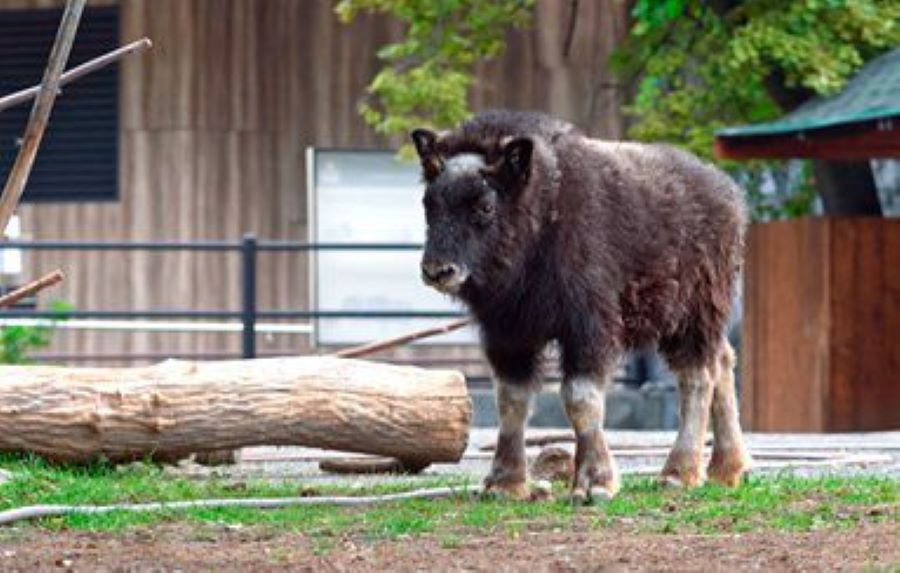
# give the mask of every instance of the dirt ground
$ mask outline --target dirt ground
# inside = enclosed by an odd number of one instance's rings
[[[515,538],[504,532],[485,534],[466,533],[453,538],[430,536],[388,541],[368,540],[350,536],[320,541],[302,534],[251,528],[201,527],[175,524],[114,534],[89,532],[51,532],[25,528],[0,539],[0,571],[66,570],[83,571],[123,570],[136,571],[212,570],[217,571],[532,571],[712,571],[761,570],[766,571],[889,570],[900,566],[900,527],[895,523],[869,523],[850,531],[821,531],[809,533],[764,533],[716,535],[647,534],[616,530],[594,530],[576,525],[565,531],[525,531]]]

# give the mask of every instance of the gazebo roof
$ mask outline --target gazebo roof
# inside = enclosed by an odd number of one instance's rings
[[[811,157],[830,159],[854,159],[876,157],[900,157],[900,49],[895,49],[877,58],[865,66],[848,82],[843,91],[830,97],[813,99],[779,120],[765,123],[727,128],[716,132],[716,154],[721,157],[738,159],[764,158]]]

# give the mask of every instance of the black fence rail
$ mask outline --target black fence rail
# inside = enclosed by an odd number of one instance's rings
[[[313,309],[259,310],[257,303],[257,254],[267,252],[356,251],[419,251],[423,245],[414,243],[318,243],[294,241],[264,241],[251,234],[245,234],[240,241],[207,241],[185,242],[157,241],[120,242],[82,241],[0,241],[0,251],[7,249],[20,249],[24,251],[132,251],[175,252],[180,251],[238,253],[241,260],[240,269],[241,305],[239,310],[146,309],[142,310],[74,310],[65,312],[65,317],[73,319],[176,319],[239,320],[242,325],[241,358],[257,358],[256,339],[256,325],[260,320],[285,319],[305,319],[309,320],[345,318],[374,320],[404,318],[414,319],[457,318],[463,316],[461,312],[389,310],[325,310]],[[59,312],[12,308],[0,312],[0,318],[59,318]]]

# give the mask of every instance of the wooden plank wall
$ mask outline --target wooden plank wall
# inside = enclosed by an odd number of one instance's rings
[[[122,66],[121,93],[120,200],[114,203],[30,205],[21,208],[25,237],[37,239],[164,240],[236,239],[248,231],[267,239],[306,239],[305,150],[307,146],[383,147],[389,143],[378,138],[359,119],[355,106],[377,68],[376,49],[402,32],[400,26],[384,17],[364,16],[348,27],[336,21],[331,0],[121,0],[122,42],[148,35],[156,45],[149,54],[128,59]],[[501,60],[480,65],[473,102],[476,107],[540,108],[573,120],[592,133],[616,138],[622,135],[621,97],[604,62],[626,30],[626,3],[610,0],[580,3],[570,56],[561,55],[570,3],[543,0],[537,7],[535,27],[509,34],[509,48]],[[52,294],[82,309],[146,309],[157,308],[236,309],[239,302],[238,259],[220,254],[72,253],[27,253],[27,277],[61,265],[70,278]],[[58,336],[53,352],[92,354],[237,351],[240,337],[227,335],[65,333]],[[307,267],[302,255],[261,255],[260,308],[307,308]],[[260,337],[259,351],[302,351],[305,338],[280,336],[275,339]],[[62,0],[0,0],[0,10],[12,8],[62,6]],[[95,0],[92,5],[116,4],[116,0]]]
[[[830,220],[832,243],[830,304],[831,308],[830,375],[831,400],[828,405],[829,430],[846,431],[900,429],[900,219],[862,218],[840,218]]]
[[[808,218],[752,225],[750,229],[745,274],[742,368],[742,416],[748,428],[758,431],[850,431],[900,429],[900,301],[900,220],[875,218]]]
[[[744,277],[744,306],[741,343],[742,392],[741,403],[744,423],[749,429],[795,431],[824,427],[826,423],[824,408],[827,387],[823,386],[828,377],[829,311],[828,227],[813,218],[751,225],[747,241]]]

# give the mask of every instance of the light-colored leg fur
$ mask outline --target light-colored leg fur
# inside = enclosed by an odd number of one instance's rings
[[[708,468],[708,474],[710,479],[727,486],[734,487],[739,484],[744,473],[750,467],[751,461],[745,448],[739,421],[738,407],[735,392],[734,370],[736,363],[734,352],[728,341],[724,339],[717,366],[714,370],[714,391],[711,410],[711,418],[714,434],[714,443],[712,455]]]
[[[527,478],[527,464],[525,450],[525,430],[527,419],[530,413],[533,396],[538,389],[537,384],[511,384],[498,379],[495,384],[497,408],[500,420],[500,426],[492,468],[484,483],[486,492],[499,493],[517,499],[526,499],[531,496]]]
[[[611,499],[620,489],[619,473],[609,450],[603,431],[606,378],[579,376],[564,381],[561,390],[566,412],[576,434],[575,472],[572,485],[572,500],[577,503],[583,503],[587,501],[603,501]]]
[[[710,369],[705,368],[678,371],[679,409],[679,431],[675,442],[662,471],[661,480],[664,484],[681,487],[694,487],[702,484],[705,479],[703,468],[703,450],[713,392],[713,381]]]

